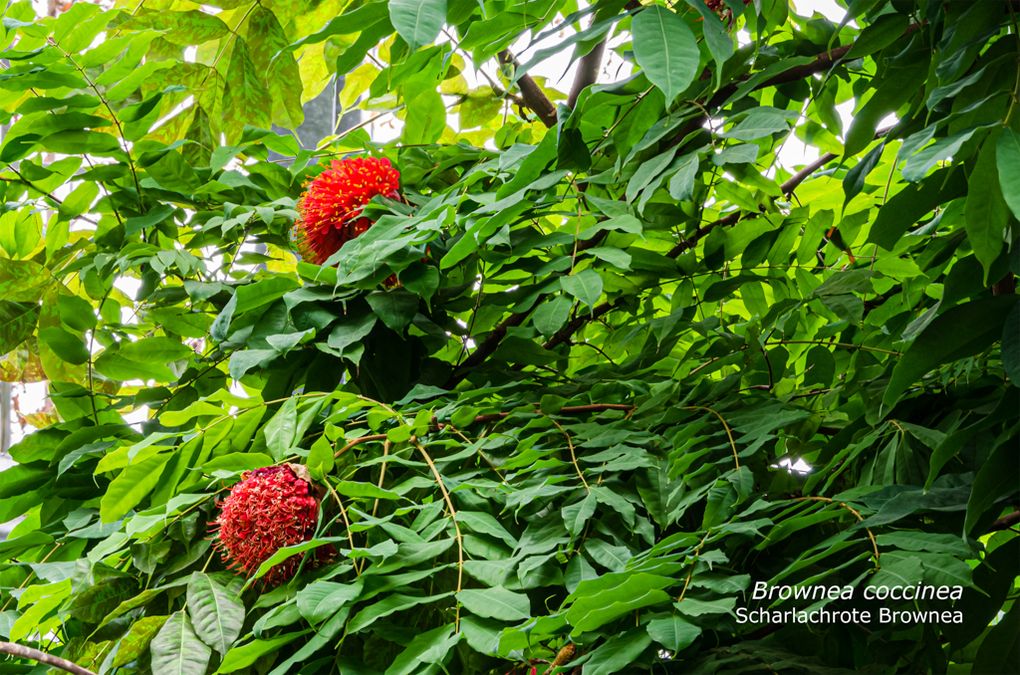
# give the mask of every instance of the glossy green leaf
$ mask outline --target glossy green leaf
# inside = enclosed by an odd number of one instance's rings
[[[152,671],[172,675],[204,675],[212,653],[209,647],[198,638],[194,630],[190,619],[185,611],[181,610],[170,616],[150,643]]]
[[[496,618],[506,622],[514,622],[529,618],[531,614],[530,601],[526,595],[508,590],[498,586],[493,588],[481,589],[468,589],[457,593],[457,600],[469,611],[476,615],[489,618]]]
[[[1020,133],[1006,126],[998,137],[995,148],[995,159],[1001,193],[1015,218],[1020,219]]]
[[[230,589],[221,584],[210,575],[195,571],[189,579],[187,589],[187,605],[195,633],[206,644],[222,655],[227,653],[240,634],[245,616],[245,607]]]
[[[635,14],[632,24],[635,58],[649,80],[665,94],[667,103],[671,102],[693,82],[698,70],[700,55],[693,33],[684,20],[675,13],[659,5],[652,5]]]
[[[603,281],[597,272],[591,269],[587,269],[573,275],[561,277],[560,284],[564,291],[586,305],[593,307],[603,292]]]
[[[388,8],[391,22],[401,36],[413,50],[432,42],[437,38],[446,19],[447,5],[446,0],[387,0]]]

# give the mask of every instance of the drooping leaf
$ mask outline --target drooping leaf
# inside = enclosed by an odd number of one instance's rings
[[[636,14],[632,22],[635,58],[650,81],[665,94],[667,103],[671,102],[693,82],[698,69],[700,55],[693,33],[684,20],[675,13],[659,5],[652,5]]]
[[[183,609],[170,616],[150,643],[152,671],[172,675],[204,675],[212,653],[210,648],[197,637],[192,626],[190,618]]]
[[[229,589],[221,584],[213,577],[202,572],[194,572],[189,580],[187,588],[187,605],[195,633],[206,644],[224,656],[240,634],[245,616],[245,607],[232,593]]]
[[[446,0],[388,0],[388,7],[391,22],[401,36],[413,50],[432,42],[437,38],[446,19],[447,5]]]

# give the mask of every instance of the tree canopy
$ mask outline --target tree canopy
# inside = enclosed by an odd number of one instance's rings
[[[30,1],[8,3],[0,32],[0,350],[5,381],[47,380],[56,413],[10,451],[17,464],[0,474],[0,522],[24,517],[0,548],[0,636],[102,673],[377,673],[1006,672],[1019,663],[1020,605],[1016,605],[1020,322],[1014,275],[1020,271],[1020,49],[1016,1],[848,0],[843,21],[797,14],[785,0],[596,1],[552,0],[147,0],[104,7],[78,1],[57,17],[38,19]],[[322,504],[311,539],[278,551],[248,577],[227,569],[213,541],[221,502],[246,471],[286,464],[306,470]],[[399,171],[399,192],[374,198],[360,214],[372,225],[318,264],[295,253],[301,193],[334,159],[384,157]],[[916,620],[829,625],[740,620],[740,608],[958,611],[963,622]],[[309,100],[341,76],[340,106],[361,112],[363,122],[305,149],[293,133]],[[754,599],[754,586],[852,587],[854,599]],[[961,587],[957,598],[862,600],[865,588]],[[549,59],[577,65],[567,87],[540,78],[535,67]],[[374,140],[366,130],[382,115],[401,121],[395,140]],[[270,583],[269,569],[299,554],[294,578]],[[803,165],[780,161],[790,143],[806,147]],[[45,672],[25,659],[0,665],[2,672]]]

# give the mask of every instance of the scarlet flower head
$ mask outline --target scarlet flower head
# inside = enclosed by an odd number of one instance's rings
[[[400,175],[387,158],[356,157],[331,161],[331,166],[307,184],[307,188],[297,204],[299,218],[295,225],[296,240],[303,258],[320,265],[337,251],[348,241],[364,233],[372,225],[372,221],[362,215],[364,206],[375,196],[398,197]]]
[[[291,465],[285,464],[245,472],[220,505],[221,511],[213,526],[218,529],[216,544],[227,567],[248,576],[254,574],[262,564],[281,548],[307,541],[313,537],[318,519],[319,503],[310,483],[299,475]],[[263,578],[266,586],[274,586],[293,578],[303,557],[297,553],[273,567]]]

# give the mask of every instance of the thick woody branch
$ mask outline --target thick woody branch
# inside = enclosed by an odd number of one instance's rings
[[[568,98],[567,105],[572,110],[575,106],[578,98],[585,88],[596,83],[607,41],[602,40],[588,53],[579,60],[578,65]]]
[[[42,651],[10,642],[0,642],[0,652],[19,658],[31,660],[57,668],[76,675],[97,675],[92,671],[88,670],[70,661],[54,656]]]
[[[809,164],[795,174],[782,185],[782,193],[787,196],[791,195],[801,183],[809,177],[816,171],[839,156],[833,153],[824,153],[820,158]]]
[[[529,74],[523,74],[517,80],[521,95],[527,107],[535,113],[546,126],[551,128],[556,125],[557,119],[556,108]],[[507,50],[503,50],[498,54],[500,63],[504,65],[512,65],[515,71],[520,66],[515,57]]]

